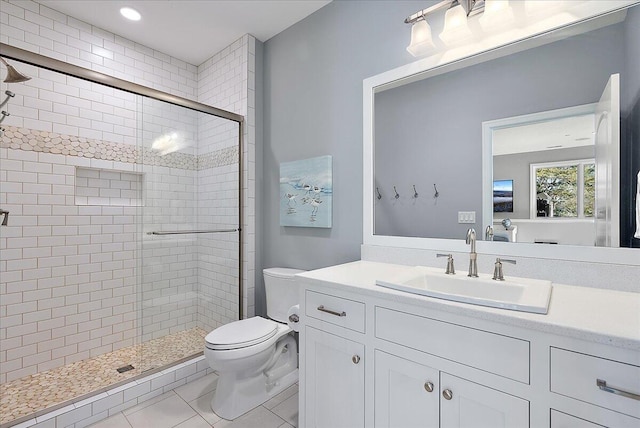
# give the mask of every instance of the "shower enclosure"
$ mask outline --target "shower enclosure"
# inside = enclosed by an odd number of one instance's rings
[[[0,142],[0,209],[7,211],[7,224],[0,228],[0,424],[8,425],[51,409],[186,360],[203,352],[203,336],[218,326],[242,318],[241,267],[241,149],[243,120],[241,116],[2,44],[2,56],[32,80],[20,83],[3,83],[0,88],[15,94],[3,108],[7,113]]]

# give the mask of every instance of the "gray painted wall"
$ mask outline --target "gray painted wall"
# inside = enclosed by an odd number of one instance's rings
[[[526,51],[420,81],[376,94],[375,101],[375,179],[385,197],[376,202],[376,234],[444,238],[463,238],[470,224],[458,224],[458,211],[476,211],[476,230],[485,228],[481,223],[482,203],[482,122],[492,120],[597,102],[611,74],[624,72],[624,29],[622,23]],[[418,191],[425,198],[410,200],[411,184],[416,184]],[[393,199],[393,184],[400,190],[401,199]],[[433,199],[433,182],[438,184],[439,199]]]
[[[263,204],[256,207],[263,220],[262,265],[313,269],[360,259],[360,247],[362,240],[362,79],[415,60],[405,49],[409,41],[410,27],[402,22],[407,16],[434,3],[426,1],[337,1],[331,3],[265,43],[264,76],[265,101],[264,106],[264,147]],[[333,155],[333,227],[329,229],[279,227],[279,163],[322,155]],[[256,313],[264,313],[264,295],[256,295]]]

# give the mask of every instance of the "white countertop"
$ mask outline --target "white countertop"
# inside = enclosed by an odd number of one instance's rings
[[[548,314],[544,315],[506,310],[449,301],[393,290],[375,285],[378,279],[390,281],[412,268],[408,266],[365,261],[358,261],[307,272],[296,275],[310,282],[328,283],[342,288],[346,291],[375,296],[403,303],[418,305],[434,309],[487,320],[506,323],[512,325],[633,350],[640,351],[640,293],[635,293],[557,284],[553,284]]]

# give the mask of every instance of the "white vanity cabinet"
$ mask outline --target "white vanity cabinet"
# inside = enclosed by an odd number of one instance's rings
[[[301,426],[321,428],[359,428],[365,426],[365,346],[357,340],[364,329],[364,303],[314,291],[305,291],[303,306],[307,321],[301,333],[301,377],[305,386],[305,392],[300,404],[303,409],[299,418]]]
[[[321,428],[353,428],[364,427],[364,406],[365,384],[364,363],[361,359],[365,349],[362,344],[307,326],[303,333],[306,338],[304,347],[306,388],[305,426],[311,426]]]
[[[441,373],[440,428],[520,428],[529,427],[529,401],[520,398],[446,373]]]
[[[380,302],[365,303],[352,294],[311,288],[304,288],[302,310],[305,315],[301,334],[300,425],[309,428],[356,428],[368,426],[406,428],[470,427],[529,428],[529,401],[459,376],[448,363],[443,366],[433,365],[395,355],[393,351],[399,345],[453,360],[522,383],[529,382],[529,342],[522,340],[378,306]]]
[[[376,428],[452,428],[473,427],[504,428],[529,426],[529,405],[528,401],[510,395],[417,363],[376,349],[375,354],[375,372],[374,387],[375,391],[374,422]]]
[[[301,294],[300,377],[300,428],[347,428],[459,428],[553,428],[640,427],[640,333],[633,327],[615,330],[617,323],[600,332],[604,317],[594,318],[595,308],[615,308],[620,317],[640,328],[640,300],[630,293],[617,294],[600,290],[577,290],[568,286],[555,285],[549,315],[526,314],[441,301],[375,286],[375,280],[391,269],[394,275],[402,274],[403,266],[356,262],[300,275]]]
[[[375,350],[374,365],[375,369],[374,386],[374,423],[376,428],[392,427],[401,428],[439,428],[439,413],[440,375],[438,370],[379,350]]]

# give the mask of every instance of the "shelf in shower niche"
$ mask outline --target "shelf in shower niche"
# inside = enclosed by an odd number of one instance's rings
[[[143,206],[142,190],[143,184],[143,173],[104,169],[80,167],[76,167],[75,174],[75,205],[82,206]]]

